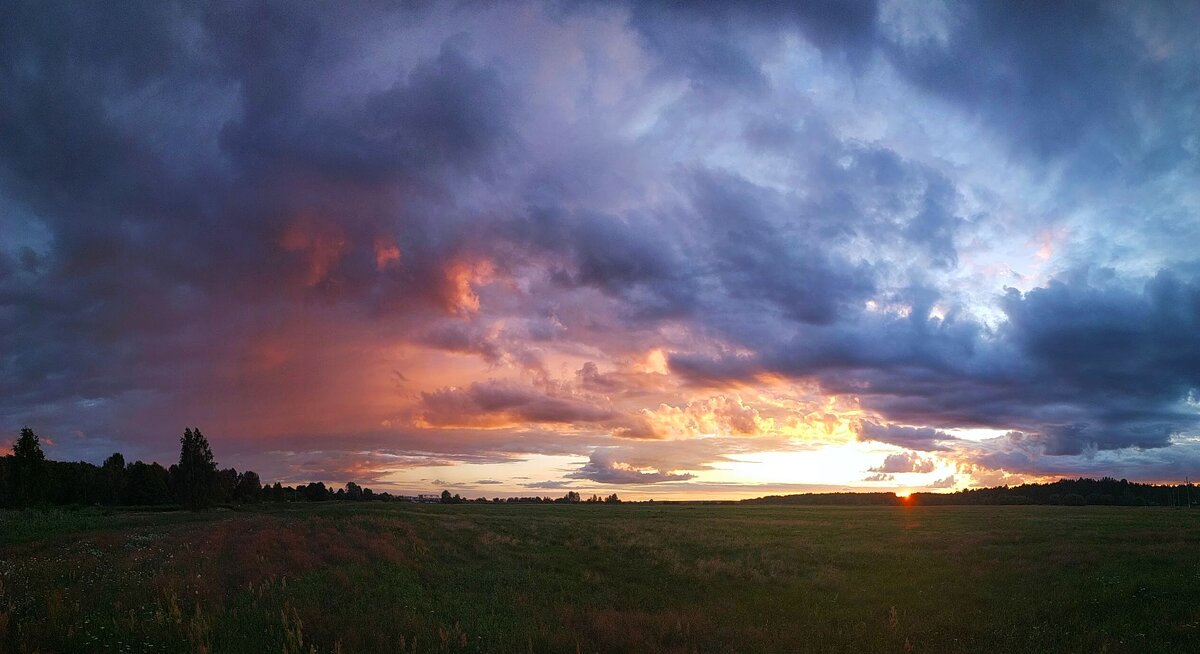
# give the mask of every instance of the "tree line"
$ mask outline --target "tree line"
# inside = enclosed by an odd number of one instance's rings
[[[1200,492],[1190,484],[1164,485],[1131,482],[1127,480],[1105,477],[1098,480],[1089,478],[1065,479],[1048,483],[1037,483],[976,489],[969,489],[948,493],[921,492],[902,497],[892,493],[868,492],[817,493],[769,496],[745,500],[746,503],[784,505],[1055,505],[1075,506],[1096,505],[1131,506],[1187,506],[1200,505]]]
[[[968,489],[946,494],[916,493],[910,496],[910,501],[918,504],[933,505],[1013,505],[1030,504],[1080,506],[1089,505],[1138,506],[1189,506],[1200,503],[1200,495],[1191,483],[1171,485],[1138,483],[1110,477],[1098,479],[1087,478],[1065,479],[1048,483],[1038,483],[978,489]]]
[[[395,499],[388,493],[378,493],[349,481],[344,488],[330,488],[320,481],[294,487],[277,482],[266,487],[256,472],[248,470],[240,472],[233,468],[219,469],[207,440],[199,428],[186,428],[181,438],[179,462],[165,468],[157,462],[127,462],[121,453],[114,453],[99,466],[90,463],[53,461],[46,458],[37,435],[32,429],[23,428],[9,455],[0,457],[0,508],[15,508],[70,504],[155,506],[180,505],[193,510],[232,503],[346,500],[351,501],[388,500]]]
[[[742,503],[755,504],[802,505],[851,505],[858,506],[881,505],[894,505],[899,503],[899,498],[892,492],[832,492],[830,493],[811,493],[768,496],[743,500]]]
[[[0,456],[0,508],[18,508],[61,505],[158,506],[180,505],[195,511],[216,505],[263,502],[390,501],[402,500],[439,501],[437,496],[403,497],[384,492],[377,493],[352,481],[340,488],[328,487],[322,481],[287,487],[279,482],[265,486],[256,472],[248,470],[240,472],[233,468],[219,469],[208,441],[199,428],[186,428],[180,440],[179,461],[166,468],[156,462],[127,462],[121,453],[114,453],[99,466],[90,463],[53,461],[46,458],[37,435],[32,429],[23,427],[10,455]],[[471,500],[442,490],[439,502],[449,504],[470,503],[617,503],[621,501],[615,493],[605,497],[594,495],[586,499],[574,490],[559,498],[543,497],[478,498]]]
[[[440,496],[440,502],[444,504],[483,503],[508,503],[537,504],[614,504],[623,502],[616,493],[604,497],[594,494],[585,500],[577,491],[569,491],[563,496],[558,498],[534,496],[501,498],[497,497],[489,500],[484,496],[473,500],[462,497],[458,494],[451,495],[448,490],[443,490]]]

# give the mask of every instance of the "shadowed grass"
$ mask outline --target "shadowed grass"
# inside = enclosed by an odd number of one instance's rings
[[[1187,651],[1200,641],[1200,557],[1200,512],[1102,507],[923,507],[613,506],[330,504],[257,507],[246,511],[203,514],[81,514],[43,518],[31,512],[3,514],[0,525],[35,517],[0,545],[0,651],[409,652],[764,652]]]

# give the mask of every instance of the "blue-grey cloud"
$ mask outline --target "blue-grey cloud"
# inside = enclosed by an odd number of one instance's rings
[[[898,473],[928,473],[934,470],[934,462],[914,453],[899,453],[888,455],[880,465],[870,469],[871,472],[891,474]]]
[[[586,480],[608,484],[649,484],[684,481],[695,478],[694,474],[686,472],[676,472],[668,470],[644,469],[629,464],[616,458],[617,452],[609,449],[597,449],[591,455],[588,462],[584,464],[577,470],[566,475],[567,478]]]
[[[695,386],[756,383],[764,374],[855,397],[870,414],[861,437],[916,450],[963,454],[982,465],[1028,472],[1072,469],[1077,457],[1168,472],[1171,452],[1196,432],[1200,359],[1200,270],[1194,255],[1200,55],[1192,33],[1198,10],[1188,3],[1040,5],[863,3],[532,3],[516,8],[443,3],[330,7],[272,2],[226,5],[10,3],[0,9],[0,322],[0,429],[31,423],[62,434],[62,451],[92,456],[100,445],[150,446],[188,421],[221,424],[246,457],[276,446],[246,439],[264,430],[318,452],[320,435],[343,432],[382,450],[437,460],[504,460],[526,453],[593,454],[578,478],[636,484],[687,479],[706,463],[680,443],[647,462],[601,449],[619,438],[653,434],[638,416],[662,402],[671,385],[620,369],[651,350],[668,352],[669,378]],[[425,370],[405,368],[399,387],[391,358],[412,349],[471,360],[522,380],[423,383]],[[439,440],[410,427],[414,417],[436,426],[519,423],[504,437],[469,429]],[[981,454],[946,433],[958,427],[1019,433]],[[573,424],[584,441],[533,430],[535,424]],[[506,37],[520,18],[525,48]]]
[[[869,421],[863,423],[860,435],[863,439],[887,443],[914,450],[926,451],[949,450],[947,443],[956,439],[952,436],[939,430],[931,428],[908,427],[901,425],[880,425]]]

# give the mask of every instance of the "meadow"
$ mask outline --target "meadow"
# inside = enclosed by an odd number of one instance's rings
[[[0,512],[0,651],[23,652],[978,652],[1180,652],[1200,649],[1200,510],[1114,507],[788,507],[732,505],[417,505],[393,503],[263,505],[202,513],[77,510]]]

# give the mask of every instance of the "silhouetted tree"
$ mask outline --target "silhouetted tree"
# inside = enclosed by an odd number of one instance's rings
[[[58,505],[71,504],[94,504],[102,501],[101,482],[101,471],[99,467],[87,462],[60,462],[45,460],[42,465],[43,472],[41,488],[42,490],[41,503]]]
[[[363,489],[357,484],[353,482],[347,482],[345,489],[346,499],[352,501],[359,501],[363,500]]]
[[[303,497],[306,501],[324,501],[330,499],[331,494],[323,482],[313,482],[301,487],[300,491]]]
[[[219,503],[226,503],[233,500],[239,476],[238,472],[233,468],[218,470],[214,479],[213,492],[213,501]]]
[[[13,447],[12,468],[14,505],[19,506],[31,506],[43,502],[46,498],[47,467],[45,457],[39,443],[39,438],[32,429],[26,427],[21,430],[20,435]]]
[[[253,471],[245,471],[239,476],[235,490],[234,495],[235,500],[243,502],[258,502],[262,491],[262,485],[259,475]]]
[[[12,506],[15,501],[12,487],[13,483],[10,471],[11,467],[12,456],[8,455],[0,456],[0,508]]]
[[[208,507],[212,500],[214,483],[216,475],[216,465],[209,443],[198,428],[186,429],[182,438],[179,465],[175,467],[177,483],[176,488],[180,501],[191,510],[198,510]]]
[[[447,504],[452,503],[453,499],[449,491],[444,489],[441,494],[441,503]]]
[[[553,501],[559,503],[578,503],[581,501],[581,497],[579,493],[575,491],[568,491],[568,493],[561,498]]]
[[[126,465],[123,455],[118,452],[111,455],[106,459],[101,467],[100,476],[100,495],[99,499],[101,503],[113,505],[121,503],[124,495],[127,482]]]
[[[152,463],[148,464],[141,461],[137,461],[127,467],[125,494],[122,499],[123,504],[134,505],[155,505],[170,503],[170,493],[168,483],[168,472],[159,463]]]

